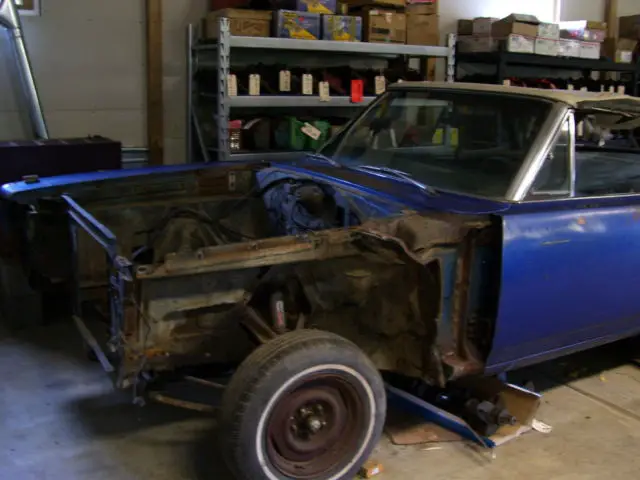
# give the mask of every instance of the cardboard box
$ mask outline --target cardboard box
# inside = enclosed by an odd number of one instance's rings
[[[363,19],[363,36],[366,41],[376,43],[406,43],[407,23],[405,14],[396,12],[391,10],[385,10],[372,7],[365,7],[362,11],[360,15]]]
[[[320,38],[320,32],[321,28],[320,21],[320,14],[316,13],[285,10],[279,10],[275,12],[275,36],[282,38],[302,39],[315,40]]]
[[[208,39],[217,39],[219,34],[219,18],[226,17],[230,19],[230,34],[238,36],[270,37],[272,17],[272,12],[264,11],[229,8],[208,13],[203,22],[204,37]]]
[[[438,0],[407,0],[407,13],[413,13],[427,15],[434,15],[438,14]]]
[[[559,24],[555,23],[547,23],[541,22],[538,26],[538,30],[537,37],[558,40],[560,37],[560,29]]]
[[[497,39],[493,37],[484,35],[459,37],[458,46],[459,51],[463,53],[467,53],[488,52],[497,51],[501,49],[508,52],[519,53],[534,53],[535,47],[535,38],[513,34],[501,39]]]
[[[560,38],[566,38],[589,42],[603,42],[606,37],[606,31],[607,27],[606,23],[583,20],[574,21],[560,22]]]
[[[327,14],[331,14],[336,12],[337,6],[337,0],[296,0],[295,5],[295,10],[299,11],[316,13]]]
[[[618,63],[633,63],[633,53],[640,41],[631,39],[619,39],[607,38],[602,45],[602,55]]]
[[[580,58],[591,59],[600,59],[601,48],[602,44],[599,42],[586,42],[580,41]]]
[[[535,37],[530,37],[517,34],[511,34],[501,41],[504,50],[509,52],[518,53],[535,53]]]
[[[554,56],[558,56],[559,50],[559,40],[550,39],[537,37],[535,40],[534,53],[539,55]]]
[[[493,37],[498,38],[505,37],[512,34],[521,35],[529,37],[536,37],[538,34],[538,27],[540,23],[536,17],[529,15],[511,14],[511,15],[493,23],[491,27],[491,33]]]
[[[634,15],[632,16],[625,16],[619,18],[619,30],[618,34],[620,38],[636,39],[640,39],[640,15]]]
[[[558,39],[558,56],[576,58],[580,58],[581,54],[581,46],[580,41],[576,40],[568,39]]]
[[[492,24],[498,20],[497,18],[487,17],[478,17],[473,20],[473,35],[491,35]]]
[[[438,46],[440,38],[439,31],[439,15],[430,15],[406,14],[407,28],[407,38],[406,43],[412,45],[431,45]]]
[[[473,20],[467,19],[460,19],[459,21],[458,19],[457,33],[460,35],[472,35],[473,33]]]
[[[362,41],[362,18],[356,16],[334,15],[322,15],[322,39],[326,40],[341,41]]]
[[[499,42],[490,36],[484,35],[479,36],[461,36],[458,40],[458,51],[462,53],[467,53],[488,52],[497,50]]]

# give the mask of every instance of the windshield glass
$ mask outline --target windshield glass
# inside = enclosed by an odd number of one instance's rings
[[[436,89],[426,90],[394,90],[389,92],[373,107],[324,147],[320,152],[348,167],[373,166],[401,171],[434,188],[487,197],[504,197],[532,146],[552,106],[545,100],[488,93]]]

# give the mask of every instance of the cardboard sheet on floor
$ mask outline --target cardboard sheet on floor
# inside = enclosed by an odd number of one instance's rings
[[[400,446],[419,445],[423,444],[461,441],[463,438],[458,434],[435,423],[427,421],[417,415],[408,413],[397,408],[391,408],[387,413],[387,419],[385,427],[385,432],[389,437],[392,443]]]
[[[475,395],[481,399],[490,399],[498,395],[502,398],[506,408],[516,419],[516,424],[500,427],[496,433],[489,437],[480,436],[461,418],[437,407],[419,398],[391,386],[387,384],[387,399],[390,407],[401,409],[408,414],[419,417],[424,421],[435,424],[466,439],[473,441],[488,448],[496,447],[516,438],[532,429],[532,423],[540,405],[540,395],[517,386],[503,383],[496,379],[490,378],[464,380],[464,386],[473,389]]]

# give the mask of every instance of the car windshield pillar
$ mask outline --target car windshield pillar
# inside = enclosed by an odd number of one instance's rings
[[[542,150],[540,156],[535,158],[536,161],[542,158],[542,163],[533,162],[531,175],[536,177],[528,192],[527,200],[540,200],[575,197],[575,116],[573,110],[567,110],[557,131],[551,136],[552,140],[549,145]]]
[[[514,180],[506,195],[507,201],[518,202],[523,201],[529,194],[551,150],[555,144],[557,136],[561,129],[570,110],[567,105],[559,103],[555,103],[540,130],[520,170]]]

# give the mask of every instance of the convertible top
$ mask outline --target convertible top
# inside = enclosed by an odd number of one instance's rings
[[[407,89],[426,89],[461,90],[472,92],[496,93],[537,97],[566,104],[580,110],[606,111],[610,113],[633,117],[640,116],[640,98],[618,93],[602,92],[591,92],[576,90],[542,89],[524,87],[458,82],[454,83],[446,82],[403,82],[390,85],[390,89],[398,90]]]

